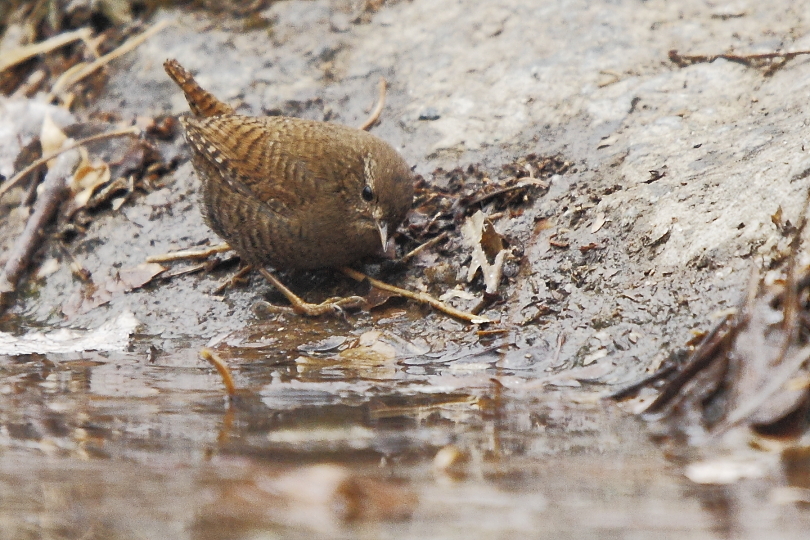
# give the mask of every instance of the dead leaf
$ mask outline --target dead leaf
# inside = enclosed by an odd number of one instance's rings
[[[536,235],[543,231],[550,229],[555,225],[550,219],[546,218],[541,218],[536,221],[533,230],[533,234]]]
[[[156,263],[142,263],[133,268],[123,269],[119,271],[118,276],[119,282],[123,285],[123,290],[127,291],[141,287],[150,282],[153,278],[167,269],[161,265]]]
[[[357,342],[357,346],[346,349],[339,353],[340,358],[364,364],[385,364],[390,362],[396,358],[397,354],[396,349],[391,345],[382,340],[382,332],[376,331],[370,331],[361,335]]]
[[[775,225],[777,229],[781,231],[783,227],[783,210],[780,204],[775,212],[771,216],[771,222]]]
[[[581,246],[578,248],[581,253],[585,253],[592,250],[597,249],[603,249],[603,246],[600,245],[592,242],[586,245]]]
[[[167,269],[158,263],[143,263],[133,268],[119,270],[117,275],[111,276],[99,283],[90,286],[88,295],[84,295],[80,298],[72,298],[62,306],[62,313],[69,317],[89,311],[110,301],[115,295],[124,293],[141,287],[147,284],[156,276]]]
[[[61,129],[53,120],[49,112],[45,113],[40,134],[40,142],[43,156],[47,155],[60,149],[68,138],[66,134]],[[49,169],[55,160],[55,158],[47,162]]]
[[[618,141],[618,136],[614,135],[610,135],[602,138],[600,142],[597,146],[597,149],[600,149],[608,147],[614,144]]]
[[[549,245],[553,247],[563,249],[567,249],[570,245],[569,241],[563,240],[554,240],[550,239],[549,241]]]
[[[365,309],[370,310],[383,305],[388,302],[389,299],[394,298],[400,298],[398,294],[383,290],[373,287],[372,286],[368,293],[363,297],[365,301]]]
[[[445,302],[453,298],[459,298],[465,300],[473,300],[477,297],[473,293],[459,288],[454,288],[448,290],[439,297],[439,301]]]
[[[642,183],[648,184],[656,181],[666,176],[667,172],[666,173],[667,166],[665,165],[659,170],[652,170],[648,171],[651,176],[646,180]]]
[[[482,273],[487,294],[495,294],[500,283],[504,261],[507,251],[504,247],[503,239],[495,230],[490,220],[479,210],[465,221],[461,229],[462,235],[465,243],[472,251],[472,259],[467,275],[467,281],[471,282],[475,276],[476,272],[480,269]]]
[[[644,245],[648,247],[655,247],[665,243],[669,240],[672,228],[668,223],[660,223],[653,226],[653,227],[643,239]]]
[[[36,276],[37,279],[42,279],[54,273],[59,269],[60,265],[59,261],[54,258],[50,258],[42,263],[37,271]]]
[[[607,221],[604,213],[600,212],[597,215],[591,227],[590,232],[595,233],[599,231]]]
[[[66,211],[67,215],[71,216],[80,209],[86,206],[95,191],[98,187],[107,183],[110,179],[110,170],[108,165],[102,161],[90,162],[86,149],[80,148],[82,159],[70,182],[70,187],[71,191],[74,195]]]

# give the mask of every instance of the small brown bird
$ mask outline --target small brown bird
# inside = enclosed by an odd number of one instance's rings
[[[334,124],[287,117],[251,117],[237,114],[231,107],[200,87],[189,73],[175,59],[164,62],[165,70],[184,92],[193,115],[181,118],[192,153],[192,162],[202,185],[202,210],[207,224],[249,263],[260,268],[266,265],[283,270],[310,269],[344,266],[387,250],[389,234],[400,224],[411,206],[413,197],[413,174],[406,162],[389,144],[362,130]],[[317,315],[344,304],[335,301],[316,305],[303,302],[265,270],[264,275],[289,298],[296,312]]]

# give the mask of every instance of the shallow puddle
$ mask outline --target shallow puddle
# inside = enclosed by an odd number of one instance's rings
[[[380,538],[669,538],[801,538],[810,520],[797,506],[772,504],[774,485],[751,481],[726,488],[693,486],[648,438],[642,425],[597,396],[600,386],[570,388],[570,379],[553,386],[499,365],[504,356],[490,347],[435,354],[381,332],[326,338],[316,333],[292,350],[277,338],[275,354],[266,347],[272,324],[259,333],[223,339],[217,349],[231,364],[240,392],[231,403],[226,399],[219,376],[191,350],[171,354],[87,353],[81,358],[62,356],[6,357],[0,399],[3,425],[0,434],[0,527],[3,538],[351,538],[361,536]]]

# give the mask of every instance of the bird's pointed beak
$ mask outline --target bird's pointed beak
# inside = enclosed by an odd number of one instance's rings
[[[380,236],[381,242],[381,252],[387,257],[393,258],[394,252],[394,246],[390,245],[390,239],[388,235],[388,225],[385,221],[377,220],[376,223]]]
[[[384,252],[388,247],[388,224],[383,221],[375,221],[380,235],[382,248]]]

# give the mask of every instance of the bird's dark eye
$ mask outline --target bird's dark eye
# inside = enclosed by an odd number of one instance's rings
[[[374,196],[372,189],[368,186],[367,185],[363,187],[361,194],[363,199],[368,202],[372,201],[372,200]]]

